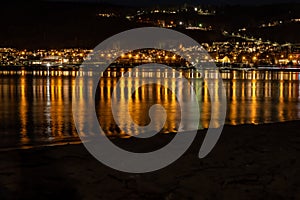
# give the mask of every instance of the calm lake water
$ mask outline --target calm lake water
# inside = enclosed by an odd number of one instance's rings
[[[33,72],[25,71],[0,71],[0,148],[28,147],[38,145],[45,145],[79,141],[72,115],[72,98],[75,88],[76,73],[53,71],[48,75],[46,71]],[[221,73],[227,96],[227,111],[226,124],[236,125],[241,124],[256,124],[287,121],[300,119],[300,73],[296,72],[244,71],[230,71]],[[147,110],[154,104],[162,104],[166,110],[167,120],[161,132],[165,133],[177,131],[181,115],[179,105],[174,94],[162,85],[157,84],[141,87],[127,100],[119,100],[121,104],[128,105],[131,117],[138,125],[147,125],[150,121]],[[120,120],[124,127],[117,127],[111,112],[111,95],[114,87],[118,81],[118,78],[112,77],[102,78],[99,84],[96,96],[96,109],[100,124],[106,134],[112,137],[128,137],[128,131],[132,134],[139,134],[137,131],[126,125],[129,118],[120,112]],[[209,92],[206,83],[200,78],[196,78],[188,74],[190,83],[201,92],[200,104],[201,116],[200,128],[207,128],[209,124],[211,108]],[[119,84],[123,92],[129,93],[139,79],[133,77],[130,81]],[[184,89],[179,87],[178,92]],[[173,87],[171,83],[168,87]]]

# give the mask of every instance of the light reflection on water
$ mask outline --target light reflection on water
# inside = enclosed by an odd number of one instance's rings
[[[75,71],[67,72],[49,72],[49,74],[45,71],[35,72],[21,71],[17,72],[11,71],[0,71],[0,123],[0,147],[6,147],[56,143],[70,141],[77,141],[78,139],[72,116],[72,95],[75,89]],[[226,123],[231,125],[268,123],[300,119],[300,74],[296,72],[244,71],[222,72],[228,102]],[[160,104],[164,106],[167,112],[167,120],[162,133],[177,132],[181,115],[176,97],[171,91],[161,85],[148,85],[137,90],[128,101],[119,99],[120,104],[128,105],[131,116],[138,125],[145,125],[149,124],[148,108],[154,104]],[[109,78],[101,79],[96,97],[96,108],[101,126],[109,136],[118,137],[127,137],[127,132],[131,130],[133,134],[140,134],[126,126],[127,115],[122,117],[124,127],[117,127],[112,117],[110,99],[112,91],[118,80],[115,76],[120,72],[110,72]],[[201,124],[199,128],[207,128],[210,121],[210,98],[207,84],[200,78],[190,78],[189,80],[200,94]],[[133,77],[128,81],[121,84],[123,98],[141,79]],[[197,75],[186,72],[185,76],[192,77],[199,77]],[[168,88],[176,87],[169,82]],[[177,92],[179,93],[184,88],[179,88]],[[80,90],[80,94],[85,95],[84,91]]]

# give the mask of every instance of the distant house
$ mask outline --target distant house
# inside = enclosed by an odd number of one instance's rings
[[[223,63],[230,63],[231,61],[229,57],[227,56],[226,56],[222,58],[221,61]]]
[[[224,64],[231,63],[231,59],[227,56],[222,56],[218,58],[217,61],[217,62],[224,63]]]

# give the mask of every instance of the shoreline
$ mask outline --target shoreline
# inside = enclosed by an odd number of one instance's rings
[[[38,149],[50,147],[60,147],[70,145],[79,145],[84,143],[81,140],[77,135],[77,137],[73,137],[64,139],[60,141],[58,141],[51,143],[42,143],[23,145],[18,146],[14,146],[0,147],[0,154],[3,152],[19,150],[23,150]],[[224,127],[236,127],[251,126],[255,127],[256,126],[262,126],[275,124],[294,123],[299,122],[300,124],[300,119],[298,120],[294,120],[277,122],[257,123],[235,124],[237,125],[229,124],[225,124]],[[113,141],[120,142],[123,140],[134,140],[135,138],[130,136],[126,137],[118,137],[114,136],[110,138],[109,139]],[[170,137],[173,137],[178,132],[173,132],[163,133],[161,132],[156,134],[158,134],[158,136],[170,135]],[[199,129],[197,130],[198,134],[201,133],[205,133],[209,129],[207,128],[202,128],[204,129]],[[185,134],[189,132],[187,131],[182,131],[181,134]]]
[[[63,66],[59,65],[51,66],[49,67],[40,65],[34,66],[26,66],[22,65],[12,66],[9,65],[5,66],[0,66],[0,72],[4,71],[15,72],[20,72],[24,70],[28,72],[34,72],[41,71],[45,70],[56,71],[77,72],[82,64],[68,64]],[[253,71],[260,71],[281,72],[299,72],[300,70],[300,66],[288,67],[273,67],[258,66],[254,67],[219,67],[215,68],[218,69],[221,73],[235,71],[246,71],[244,72]],[[174,69],[181,70],[195,70],[195,68],[190,68],[186,67],[184,68],[176,68]],[[121,65],[119,66],[123,66],[123,68],[131,69],[133,68],[132,66],[128,65]],[[111,67],[111,69],[115,69],[122,68],[122,67]],[[131,67],[124,67],[125,66],[129,66]]]
[[[182,157],[168,167],[157,171],[144,174],[134,174],[119,172],[100,163],[89,154],[82,144],[77,144],[0,152],[0,199],[30,199],[34,198],[45,199],[62,198],[87,199],[226,199],[300,199],[300,164],[299,160],[300,152],[300,121],[285,122],[259,125],[225,125],[221,136],[217,144],[209,155],[201,160],[197,157],[206,131],[200,131],[192,145]],[[155,146],[160,147],[173,138],[171,133],[155,137],[149,143],[141,142],[135,138],[125,139],[115,139],[114,143],[124,148],[133,148],[134,151],[141,152],[147,151]]]

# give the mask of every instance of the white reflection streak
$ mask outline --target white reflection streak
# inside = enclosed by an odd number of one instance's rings
[[[47,126],[46,133],[47,134],[49,138],[47,139],[51,140],[54,138],[52,137],[51,136],[51,114],[50,110],[51,106],[51,99],[50,84],[50,80],[49,69],[47,70],[47,74],[46,91],[46,105],[45,112],[46,122]]]

